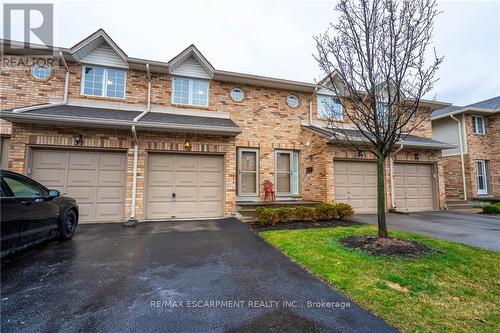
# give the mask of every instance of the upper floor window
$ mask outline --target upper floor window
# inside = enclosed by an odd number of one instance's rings
[[[38,80],[45,80],[49,79],[52,74],[52,69],[46,65],[34,65],[31,70],[31,73],[34,78]]]
[[[184,104],[200,106],[208,106],[208,80],[186,78],[180,77],[174,77],[173,82],[173,87],[172,102],[176,104]]]
[[[317,95],[318,113],[318,118],[331,118],[339,120],[343,120],[342,111],[342,106],[339,99],[333,96],[327,95]]]
[[[230,96],[233,101],[237,102],[241,102],[245,98],[245,94],[243,90],[239,88],[233,88],[230,92]]]
[[[485,128],[484,117],[482,116],[472,116],[473,133],[476,134],[485,134]]]
[[[125,98],[126,72],[127,71],[102,67],[90,66],[83,66],[83,73],[82,94],[86,95],[117,98]]]
[[[377,109],[378,119],[380,123],[387,124],[390,116],[390,111],[388,103],[382,102],[377,102]]]

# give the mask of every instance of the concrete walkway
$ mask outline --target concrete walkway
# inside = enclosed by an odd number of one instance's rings
[[[2,289],[1,332],[82,331],[119,332],[392,332],[396,330],[374,315],[362,309],[291,261],[235,219],[213,221],[159,222],[142,224],[133,229],[111,224],[95,225],[80,225],[73,240],[61,243],[55,241],[46,243],[26,253],[3,261],[1,279]]]
[[[388,213],[387,218],[388,227],[396,230],[407,231],[429,236],[440,239],[452,241],[496,251],[500,253],[500,218],[498,217],[473,213],[449,211],[440,211],[436,212],[432,212],[412,213],[408,215]],[[373,214],[367,215],[355,215],[353,220],[364,223],[373,224],[377,224],[377,217]]]

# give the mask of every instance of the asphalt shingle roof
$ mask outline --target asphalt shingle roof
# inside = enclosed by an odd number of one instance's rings
[[[96,108],[71,105],[60,105],[58,106],[48,106],[44,108],[23,112],[22,115],[40,115],[81,118],[83,119],[87,118],[132,122],[134,118],[141,114],[141,111],[133,111],[113,109]],[[211,126],[238,130],[239,126],[230,119],[226,118],[207,117],[167,113],[155,112],[151,111],[141,118],[137,124],[146,123],[173,124],[191,126]]]
[[[457,106],[453,105],[440,109],[436,110],[432,113],[432,117],[435,117],[450,113],[457,111],[461,109],[470,108],[476,108],[494,110],[500,109],[500,95],[492,98],[475,103],[464,106]]]

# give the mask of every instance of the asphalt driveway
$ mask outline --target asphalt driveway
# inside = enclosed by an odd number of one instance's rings
[[[2,262],[1,287],[1,332],[28,331],[99,331],[114,332],[143,331],[196,332],[200,331],[271,332],[390,332],[396,330],[377,317],[359,307],[290,261],[236,219],[213,221],[159,222],[140,225],[134,229],[115,225],[81,225],[72,241],[61,243],[55,241],[46,243],[33,250]]]
[[[439,239],[448,240],[474,246],[488,249],[500,252],[500,218],[491,216],[465,212],[445,211],[413,213],[408,215],[389,213],[387,216],[388,227],[393,229],[412,232],[434,237]],[[354,220],[359,222],[371,224],[377,224],[377,217],[373,214],[368,215],[355,215]]]

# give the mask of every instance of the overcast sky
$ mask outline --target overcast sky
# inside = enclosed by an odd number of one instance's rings
[[[102,1],[54,2],[54,42],[55,46],[70,47],[99,28],[103,28],[129,56],[155,60],[168,61],[191,43],[195,44],[211,63],[219,69],[311,82],[322,76],[312,54],[315,50],[312,36],[325,31],[329,23],[335,20],[334,7],[335,1],[197,1],[172,0],[152,2]],[[443,11],[435,25],[435,46],[439,54],[446,58],[438,73],[439,79],[432,97],[459,105],[465,105],[500,95],[500,1],[441,1],[438,8]]]

